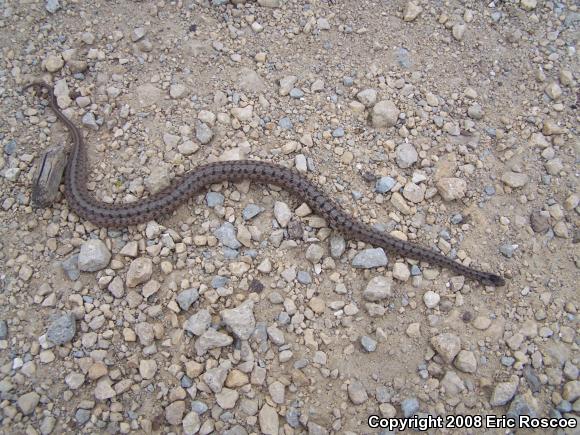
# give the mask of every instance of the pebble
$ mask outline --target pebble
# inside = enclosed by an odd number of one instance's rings
[[[232,337],[223,333],[216,331],[212,329],[208,329],[196,340],[195,345],[195,349],[198,356],[203,356],[209,350],[221,347],[229,346],[233,341]]]
[[[367,392],[363,385],[360,381],[354,381],[348,385],[347,392],[348,390],[348,395],[350,399],[355,405],[359,405],[366,402],[368,398]]]
[[[319,262],[322,258],[324,254],[324,250],[321,245],[315,244],[310,244],[306,250],[305,256],[307,260],[308,260],[313,264],[315,264]]]
[[[388,261],[386,254],[382,248],[370,248],[362,251],[356,254],[352,261],[352,266],[356,268],[369,269],[379,267],[383,267],[387,265]]]
[[[193,435],[198,433],[201,427],[201,421],[198,413],[193,410],[186,414],[182,421],[183,427],[183,433],[186,435]]]
[[[274,215],[276,219],[282,228],[286,228],[291,219],[292,215],[291,211],[289,207],[286,203],[280,201],[276,201],[274,205]]]
[[[184,98],[189,94],[189,90],[188,89],[185,85],[181,84],[171,84],[169,94],[172,99],[180,99]]]
[[[182,423],[183,416],[185,412],[185,401],[181,400],[177,400],[166,407],[165,412],[165,416],[168,423],[172,425],[181,425]]]
[[[111,258],[111,253],[104,243],[101,240],[93,239],[85,242],[81,245],[80,251],[78,257],[78,267],[80,271],[87,272],[96,272],[108,266]]]
[[[0,320],[0,340],[2,340],[6,339],[8,335],[8,331],[7,322],[4,320]]]
[[[519,383],[516,375],[510,381],[506,382],[501,382],[496,385],[492,394],[490,401],[490,405],[494,407],[502,406],[508,403],[514,396],[518,388]]]
[[[357,98],[365,107],[369,108],[374,106],[377,100],[377,94],[376,90],[369,88],[361,91],[357,93]]]
[[[395,263],[393,266],[393,278],[394,278],[400,281],[405,282],[410,278],[410,271],[407,265],[403,263]]]
[[[255,204],[253,204],[249,203],[244,209],[242,213],[242,216],[245,221],[249,220],[255,217],[259,214],[265,210]]]
[[[45,8],[49,13],[53,14],[57,12],[61,7],[59,1],[60,0],[46,0],[45,3]]]
[[[177,296],[176,300],[179,306],[182,310],[186,311],[190,308],[192,304],[198,300],[199,296],[198,290],[194,288],[190,288],[180,292]]]
[[[403,16],[403,18],[405,22],[409,22],[413,21],[419,16],[423,9],[422,7],[418,5],[413,1],[409,1],[406,5]]]
[[[32,414],[38,404],[40,400],[40,395],[34,391],[22,395],[18,398],[17,403],[23,415],[28,415]]]
[[[378,276],[373,278],[368,282],[366,287],[363,293],[363,298],[368,301],[373,302],[377,302],[385,299],[392,296],[392,280],[382,276]]]
[[[452,201],[458,199],[464,198],[467,188],[467,184],[465,180],[458,178],[448,178],[444,177],[437,181],[437,189],[439,193],[445,201]]]
[[[45,60],[44,65],[47,71],[52,73],[57,72],[64,66],[64,61],[61,55],[59,54],[57,55],[49,55]]]
[[[502,174],[501,181],[505,184],[513,188],[520,188],[524,186],[529,182],[529,178],[526,174],[513,172],[514,171],[508,171]]]
[[[375,191],[379,193],[386,193],[390,191],[396,184],[396,180],[389,176],[383,176],[378,179],[375,186]]]
[[[238,249],[242,246],[236,237],[236,231],[234,226],[230,222],[225,222],[217,229],[213,233],[215,237],[219,240],[221,244],[229,248],[234,249]]]
[[[295,84],[297,80],[297,76],[286,76],[279,80],[280,89],[279,87],[279,93],[282,97],[283,96],[289,95],[290,91],[294,88],[294,84]]]
[[[46,337],[48,340],[56,345],[61,345],[71,341],[76,333],[76,321],[73,313],[63,313],[51,321],[51,322],[47,330]]]
[[[337,235],[333,235],[330,239],[330,253],[333,258],[340,258],[344,252],[346,248],[346,243],[345,239],[341,236]]]
[[[499,250],[504,256],[508,258],[512,258],[513,255],[518,246],[517,244],[505,244],[500,246]]]
[[[404,399],[401,403],[401,409],[405,418],[409,418],[416,414],[419,410],[420,406],[418,399],[414,397],[406,399]]]
[[[225,325],[226,325],[231,329],[235,336],[242,340],[246,340],[249,339],[253,332],[256,324],[253,312],[254,305],[252,301],[248,301],[233,309],[221,310],[220,315]]]
[[[213,136],[213,132],[210,127],[206,124],[202,122],[197,122],[196,125],[196,139],[202,144],[207,144],[212,140]]]
[[[208,328],[211,323],[211,316],[208,310],[203,309],[198,311],[194,314],[188,318],[188,320],[184,323],[183,328],[195,335],[198,336],[202,335]]]
[[[441,357],[447,364],[451,364],[458,353],[461,349],[461,341],[459,337],[454,334],[450,333],[443,333],[436,336],[431,339],[431,344],[433,348]]]
[[[278,435],[279,431],[279,427],[278,414],[275,409],[267,404],[264,404],[260,410],[259,415],[259,424],[261,433],[267,435]]]
[[[418,154],[414,146],[408,143],[403,143],[396,148],[396,161],[398,166],[403,169],[411,167],[418,159]]]
[[[219,206],[223,206],[224,202],[224,197],[221,193],[215,192],[208,192],[206,195],[206,202],[209,208],[214,208]]]
[[[377,346],[377,342],[373,339],[372,338],[365,335],[366,336],[362,336],[360,341],[361,345],[366,352],[373,352],[375,351]]]
[[[387,128],[395,126],[398,120],[400,111],[395,104],[391,101],[382,100],[375,104],[372,110],[371,117],[371,123],[374,128]]]
[[[463,372],[468,373],[475,373],[477,369],[477,361],[474,353],[470,351],[465,350],[461,350],[457,355],[454,362],[455,367]]]
[[[126,283],[127,287],[132,288],[136,287],[140,284],[147,282],[151,277],[153,270],[153,264],[151,259],[144,257],[140,257],[133,260],[130,265],[126,277]]]
[[[440,299],[440,295],[435,292],[430,290],[426,292],[425,292],[423,296],[423,300],[426,306],[426,307],[431,309],[437,307],[435,306],[439,305]]]

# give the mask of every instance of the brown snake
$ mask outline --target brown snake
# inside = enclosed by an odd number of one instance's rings
[[[225,181],[234,181],[248,180],[260,183],[277,185],[306,201],[314,211],[324,218],[332,228],[342,233],[348,238],[371,244],[402,256],[425,261],[446,268],[487,285],[502,286],[506,283],[501,276],[481,271],[465,266],[430,249],[398,239],[378,231],[347,214],[318,187],[298,172],[272,163],[246,160],[217,162],[201,165],[175,180],[167,188],[136,203],[128,204],[109,204],[99,201],[87,188],[87,152],[81,132],[63,113],[58,107],[52,87],[44,83],[32,83],[24,88],[47,89],[49,105],[61,121],[66,125],[73,139],[73,146],[65,171],[65,195],[69,205],[76,214],[100,227],[124,227],[149,221],[168,214],[206,186]]]

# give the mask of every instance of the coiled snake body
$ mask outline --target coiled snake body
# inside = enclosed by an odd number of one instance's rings
[[[52,87],[44,83],[33,83],[24,88],[34,87],[47,90],[49,104],[56,115],[67,127],[73,139],[73,145],[65,171],[65,195],[70,207],[76,214],[100,227],[124,227],[149,221],[169,213],[205,187],[219,182],[247,180],[279,186],[304,200],[317,213],[325,219],[332,228],[344,234],[347,238],[362,241],[399,255],[428,262],[443,267],[487,285],[502,286],[506,283],[501,276],[481,271],[465,266],[430,249],[398,239],[380,232],[348,215],[342,208],[306,177],[295,171],[272,163],[246,160],[218,162],[201,165],[175,180],[167,188],[136,203],[126,204],[109,204],[99,201],[87,188],[87,156],[86,147],[80,131],[58,108]]]

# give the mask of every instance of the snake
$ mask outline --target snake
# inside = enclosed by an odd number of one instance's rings
[[[348,214],[317,185],[306,176],[296,170],[265,161],[250,160],[219,161],[199,165],[180,177],[176,177],[167,187],[134,203],[106,203],[98,199],[87,187],[88,171],[87,148],[80,130],[58,107],[53,87],[45,82],[27,84],[23,89],[35,88],[39,96],[43,88],[47,93],[49,105],[59,120],[68,128],[73,144],[65,169],[64,176],[65,197],[71,209],[80,217],[89,221],[98,227],[113,228],[121,228],[148,222],[169,214],[194,195],[210,185],[225,182],[237,182],[245,180],[258,183],[278,186],[306,202],[315,213],[324,218],[330,227],[350,240],[356,240],[381,248],[387,252],[445,268],[465,277],[489,286],[505,286],[505,279],[498,275],[478,270],[460,263],[436,251],[417,244],[405,241],[380,231]]]

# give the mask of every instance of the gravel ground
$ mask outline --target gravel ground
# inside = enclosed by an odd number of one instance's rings
[[[0,155],[0,428],[6,434],[95,433],[278,434],[377,433],[366,424],[368,416],[526,415],[577,419],[580,411],[578,308],[579,251],[578,134],[578,4],[572,0],[416,1],[283,0],[87,1],[1,1]],[[55,85],[59,105],[82,129],[90,149],[90,188],[100,200],[111,203],[138,201],[202,162],[247,158],[274,161],[307,174],[356,217],[395,236],[427,245],[459,260],[505,276],[509,283],[503,288],[484,287],[427,264],[393,256],[340,236],[298,199],[274,187],[247,183],[211,185],[172,215],[123,231],[99,229],[70,212],[62,194],[50,208],[32,207],[31,188],[37,159],[48,146],[71,143],[65,128],[40,99],[20,87],[38,77]]]

